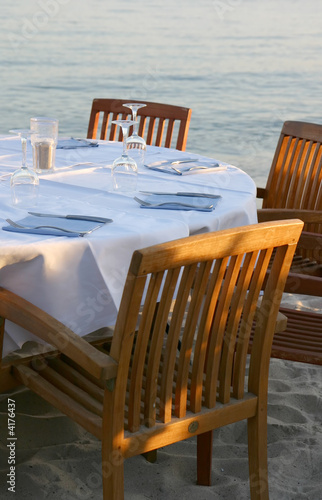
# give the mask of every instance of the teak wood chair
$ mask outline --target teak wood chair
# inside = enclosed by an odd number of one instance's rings
[[[106,353],[103,346],[98,350],[47,314],[5,289],[0,289],[0,316],[21,325],[58,349],[52,356],[41,357],[14,364],[9,375],[20,383],[24,384],[102,440],[102,467],[104,500],[120,500],[124,498],[123,462],[126,458],[153,450],[197,435],[197,475],[199,484],[209,485],[211,480],[212,429],[243,420],[248,420],[249,475],[252,500],[268,500],[267,455],[267,398],[270,350],[281,297],[296,245],[303,226],[300,220],[259,224],[195,236],[147,248],[133,253],[110,348]],[[249,337],[254,324],[255,330],[248,372],[246,366]],[[274,251],[273,262],[268,280],[265,275]],[[265,294],[259,301],[262,288]]]
[[[314,242],[321,238],[322,230],[321,214],[322,208],[322,125],[295,121],[286,121],[283,125],[272,163],[265,189],[257,188],[257,197],[262,199],[262,208],[259,212],[259,220],[279,220],[287,216],[285,210],[307,210],[320,212],[320,216],[305,225],[302,241],[306,238],[313,243],[298,247],[291,270],[297,273],[322,276],[322,264],[316,261]],[[321,243],[318,248],[321,255]]]
[[[275,153],[265,189],[258,188],[257,195],[263,199],[262,209],[258,210],[258,222],[274,220],[298,218],[306,222],[291,266],[291,270],[285,286],[285,292],[321,297],[321,314],[281,308],[281,312],[288,318],[287,327],[284,331],[274,336],[271,356],[285,359],[322,365],[322,205],[322,125],[295,121],[286,121],[283,125]]]
[[[100,120],[100,115],[102,116],[101,129],[99,138],[103,140],[115,140],[122,141],[122,134],[112,122],[112,120],[121,119],[131,119],[131,110],[123,105],[130,102],[139,102],[147,105],[138,110],[138,134],[146,140],[147,145],[163,146],[169,148],[173,142],[174,131],[177,132],[176,142],[174,142],[176,149],[185,151],[191,116],[191,109],[189,108],[166,104],[143,101],[119,99],[110,99],[98,98],[93,100],[88,129],[87,138],[96,139],[97,137]]]

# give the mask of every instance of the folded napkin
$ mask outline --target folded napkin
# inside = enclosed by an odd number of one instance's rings
[[[49,217],[28,216],[15,222],[24,227],[20,228],[14,227],[10,225],[2,227],[3,230],[8,231],[15,232],[36,234],[58,236],[76,237],[88,234],[104,225],[105,224],[95,221],[90,221]]]
[[[209,212],[215,209],[220,197],[212,198],[201,196],[199,197],[194,194],[190,196],[189,195],[185,196],[173,194],[163,194],[153,195],[153,194],[140,198],[134,198],[140,204],[141,208],[159,209],[182,210],[204,211]]]
[[[93,142],[85,139],[79,139],[71,138],[69,139],[62,139],[58,140],[58,143],[56,149],[74,149],[82,147],[98,147],[98,143],[97,142]]]
[[[174,175],[182,175],[198,173],[206,173],[210,171],[227,170],[227,165],[220,164],[215,161],[207,160],[187,159],[187,161],[181,160],[165,160],[152,163],[144,166],[150,169]]]

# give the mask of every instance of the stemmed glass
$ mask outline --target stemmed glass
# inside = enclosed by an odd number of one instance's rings
[[[131,120],[116,120],[111,122],[121,127],[123,136],[123,151],[122,156],[118,158],[113,162],[112,171],[113,184],[114,190],[125,191],[135,191],[136,189],[138,171],[136,161],[128,155],[126,142],[127,140],[129,127],[134,125],[136,123]]]
[[[146,104],[140,103],[129,103],[122,105],[131,109],[132,113],[132,120],[136,123],[133,127],[133,132],[131,136],[127,140],[127,149],[130,150],[130,153],[139,166],[143,166],[145,161],[146,147],[146,143],[144,139],[138,135],[137,130],[138,125],[137,118],[137,113],[139,109],[146,106]]]
[[[17,170],[12,174],[10,182],[12,197],[12,201],[14,205],[19,205],[27,208],[34,205],[37,201],[39,185],[39,179],[36,173],[27,167],[27,140],[31,132],[27,129],[13,129],[8,132],[20,135],[22,151],[22,161],[21,168]]]

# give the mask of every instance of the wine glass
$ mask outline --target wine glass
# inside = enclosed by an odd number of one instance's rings
[[[123,151],[122,156],[118,158],[113,162],[112,171],[113,184],[114,190],[125,191],[135,191],[136,189],[138,171],[136,161],[128,155],[127,150],[126,139],[127,141],[129,127],[134,125],[136,123],[131,120],[120,120],[113,120],[112,123],[121,127],[123,136]]]
[[[123,105],[124,106],[131,109],[132,113],[132,120],[136,123],[133,127],[133,132],[131,136],[127,138],[127,149],[130,150],[131,157],[136,161],[138,166],[143,166],[145,161],[146,147],[146,143],[144,139],[137,134],[137,128],[138,124],[137,119],[137,111],[141,108],[146,106],[146,104],[140,103],[128,103]]]
[[[27,167],[27,140],[31,132],[27,129],[13,129],[8,132],[18,135],[20,137],[22,150],[22,161],[21,168],[17,170],[12,174],[10,182],[12,201],[14,205],[19,205],[26,208],[34,206],[37,202],[39,186],[39,180],[38,175]]]

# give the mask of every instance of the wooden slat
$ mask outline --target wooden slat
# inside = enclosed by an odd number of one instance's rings
[[[165,423],[171,419],[172,409],[172,389],[175,365],[177,355],[178,343],[182,328],[184,315],[186,310],[188,299],[190,295],[190,291],[195,277],[197,265],[196,264],[192,266],[188,266],[184,269],[181,277],[180,278],[180,284],[177,293],[181,300],[176,300],[172,315],[170,326],[166,342],[163,365],[162,372],[162,378],[160,392],[160,400],[161,406],[160,413],[160,417]],[[181,381],[182,380],[178,379],[177,381],[178,387]],[[187,356],[187,351],[182,350],[186,354]]]
[[[156,118],[154,117],[150,117],[149,119],[149,123],[147,135],[147,141],[146,139],[147,144],[151,144],[153,140],[154,131],[156,122]],[[157,146],[161,145],[157,143],[156,143]]]
[[[167,132],[165,142],[165,147],[170,147],[172,139],[174,128],[175,122],[173,119],[169,119],[167,125]]]
[[[57,320],[39,308],[6,289],[0,287],[0,316],[3,316],[26,329],[32,332],[41,339],[60,350],[80,364],[90,373],[95,377],[103,379],[114,378],[117,372],[117,364],[112,358],[99,352],[91,345]]]
[[[165,124],[166,122],[164,118],[159,118],[157,130],[157,134],[155,144],[158,146],[162,146],[162,141],[164,132]],[[165,143],[165,147],[170,147],[170,145],[167,145],[167,143]],[[171,139],[168,143],[169,144],[171,144]]]
[[[56,388],[46,380],[41,377],[38,373],[23,365],[13,367],[16,376],[24,385],[43,397],[47,401],[86,429],[99,439],[102,437],[102,419],[85,408],[63,392]]]
[[[247,290],[242,291],[238,285],[238,281],[240,274],[240,269],[245,255],[239,255],[229,263],[227,275],[222,292],[225,302],[224,307],[227,311],[227,323],[224,325],[225,333],[220,362],[219,378],[219,400],[223,403],[228,403],[230,398],[232,378],[232,369],[235,352],[236,337],[242,311],[241,303],[239,301],[246,294]],[[246,258],[243,265],[245,269],[249,263]],[[226,287],[226,283],[229,283],[229,288]],[[241,297],[238,296],[241,292]]]
[[[94,398],[85,391],[71,382],[61,374],[57,372],[53,369],[48,366],[45,368],[43,368],[38,372],[41,376],[43,378],[52,384],[52,386],[63,392],[79,403],[91,412],[96,414],[102,417],[102,405]]]
[[[187,408],[188,390],[188,386],[191,364],[191,355],[193,351],[193,344],[194,340],[199,346],[202,341],[197,339],[204,336],[204,332],[199,330],[197,334],[197,338],[195,338],[195,334],[202,306],[208,285],[212,262],[203,262],[198,268],[193,289],[192,290],[192,295],[184,328],[187,332],[183,332],[181,347],[182,353],[188,353],[180,356],[178,367],[176,367],[177,373],[175,380],[175,395],[174,412],[176,416],[180,418],[184,416]],[[202,359],[198,358],[198,352],[194,354],[202,365],[200,369],[203,373],[203,362],[205,358]],[[189,405],[191,410],[192,405]]]
[[[157,305],[158,297],[163,277],[163,273],[161,273],[156,276],[151,277],[145,300],[145,306],[142,312],[135,349],[134,356],[131,366],[131,374],[129,378],[130,387],[129,390],[129,405],[130,411],[128,424],[131,431],[139,430],[141,420],[141,400],[140,396],[142,389],[142,381],[144,370],[147,350],[150,337],[150,334]]]
[[[164,336],[166,329],[173,296],[176,286],[178,278],[180,272],[180,268],[176,268],[168,271],[163,288],[163,292],[160,299],[153,329],[150,347],[150,353],[147,370],[147,377],[145,401],[145,412],[144,416],[148,426],[153,426],[156,418],[156,407],[155,403],[157,394],[157,386],[159,370],[159,366],[161,358]]]
[[[91,396],[101,403],[103,403],[104,392],[102,388],[99,388],[97,384],[93,383],[86,375],[86,371],[81,372],[68,364],[63,362],[60,358],[50,358],[48,361],[49,366],[53,368],[56,372]]]
[[[215,268],[213,274],[213,278],[209,294],[212,290],[213,296],[210,298],[211,308],[215,313],[213,317],[207,319],[211,319],[211,326],[207,350],[207,356],[205,366],[205,374],[206,378],[205,387],[205,405],[211,409],[215,406],[217,398],[217,387],[220,365],[221,355],[226,323],[229,312],[229,305],[230,299],[228,292],[232,293],[232,289],[229,285],[229,280],[234,268],[231,262],[227,257],[223,259],[217,259]],[[229,272],[227,270],[229,264]],[[213,309],[214,305],[217,309]],[[235,275],[235,279],[238,277]],[[223,280],[225,276],[225,282]]]

